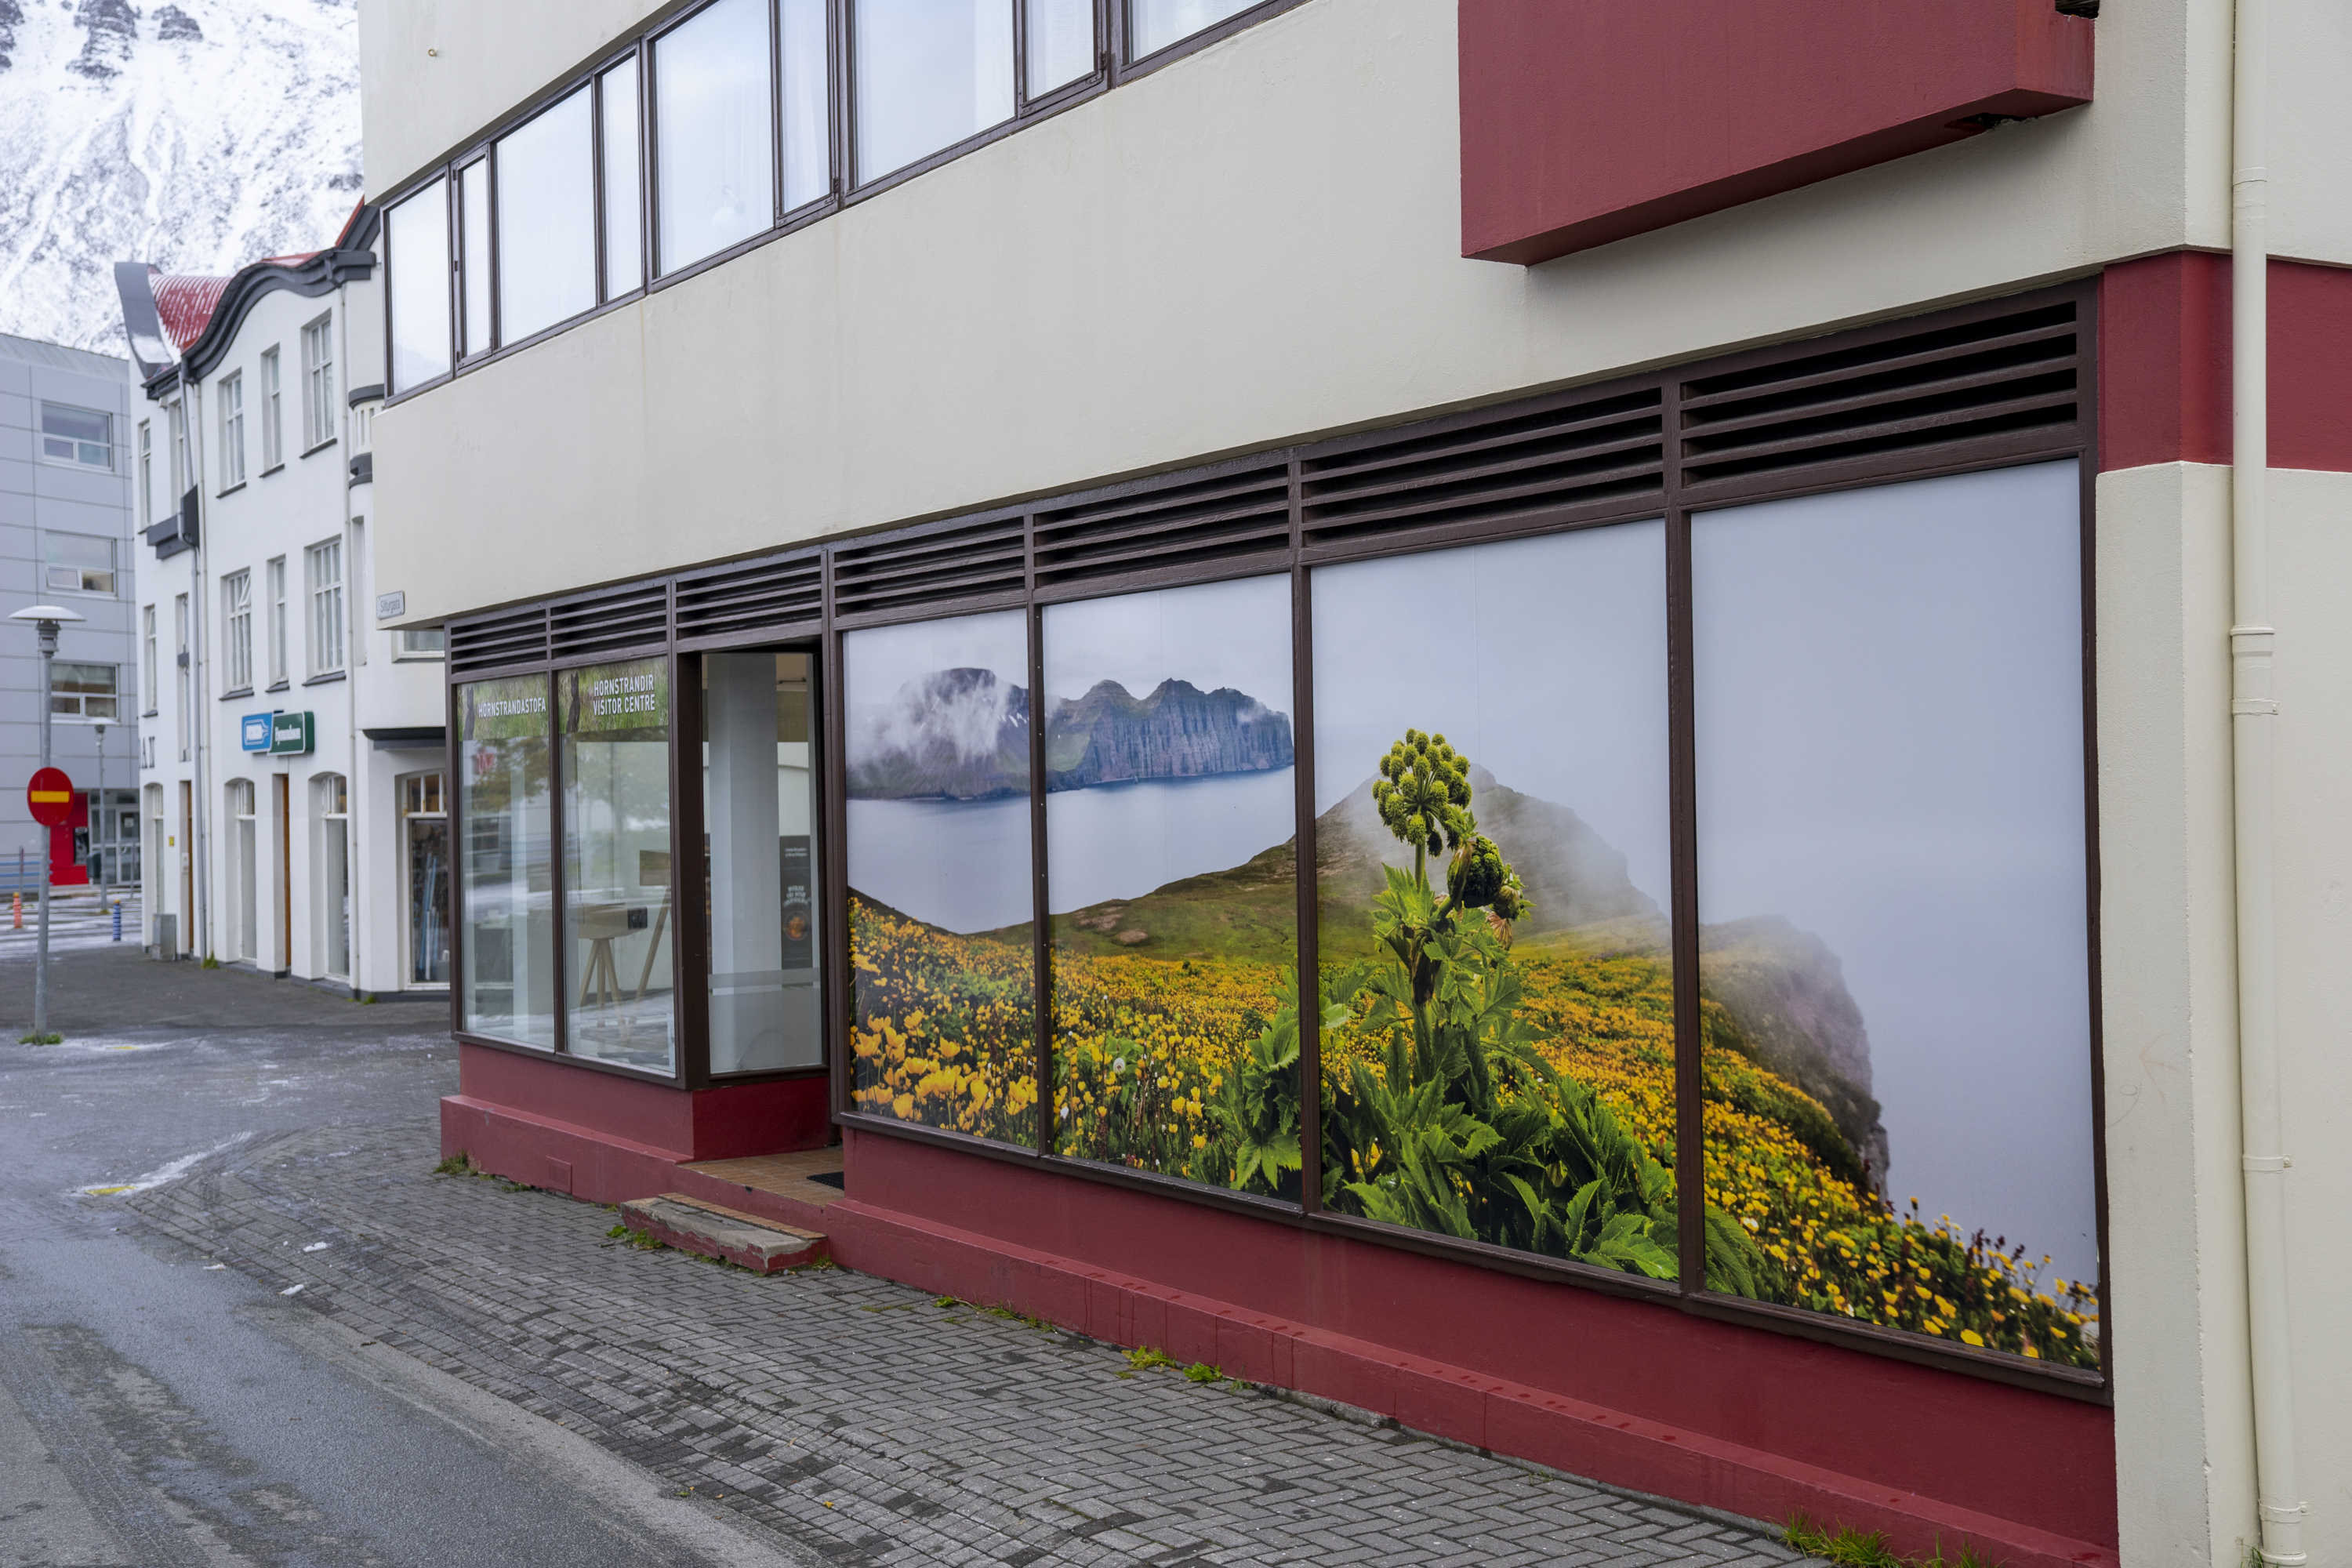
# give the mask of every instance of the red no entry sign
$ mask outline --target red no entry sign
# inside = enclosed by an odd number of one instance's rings
[[[27,800],[31,816],[38,825],[53,827],[64,826],[70,816],[74,793],[70,779],[62,770],[48,766],[36,772],[27,784]]]

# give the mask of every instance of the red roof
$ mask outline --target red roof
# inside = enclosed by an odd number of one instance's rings
[[[161,324],[177,349],[184,352],[200,336],[209,321],[230,279],[223,277],[161,273],[150,279]]]

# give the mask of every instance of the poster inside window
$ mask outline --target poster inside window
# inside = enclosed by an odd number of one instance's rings
[[[1765,1300],[2061,1364],[2097,1366],[2100,1278],[2094,1167],[2078,471],[2070,460],[1751,505],[1695,516],[1692,539],[1700,963],[1706,1012],[1706,1192],[1754,1238],[1754,1294]]]
[[[1043,612],[1045,750],[1056,1152],[1297,1202],[1301,1182],[1294,757],[1291,584],[1286,574],[1050,605]]]
[[[1315,570],[1312,584],[1323,1205],[1329,1211],[1666,1281],[1679,1276],[1668,735],[1664,524],[1651,521]],[[1729,1217],[1709,1215],[1709,1273],[1734,1286],[1746,1265]]]
[[[1024,613],[1011,611],[847,632],[843,638],[849,910],[853,986],[852,1095],[856,1110],[1008,1142],[1034,1144],[1038,1102],[1027,640]]]
[[[541,674],[466,684],[458,691],[462,1022],[468,1032],[549,1049],[555,1046],[555,1007],[549,679]]]
[[[675,931],[669,790],[670,694],[667,661],[656,658],[594,665],[557,673],[562,748],[564,927],[567,962],[567,1047],[571,1053],[665,1073],[674,1069],[677,1026],[672,948]]]

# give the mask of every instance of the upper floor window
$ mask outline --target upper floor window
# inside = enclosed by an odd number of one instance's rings
[[[146,711],[152,714],[158,690],[158,629],[156,606],[150,605],[143,607],[142,618],[143,637],[141,693],[147,705]]]
[[[262,458],[265,473],[280,466],[284,460],[280,354],[278,346],[273,345],[259,355],[259,412],[262,440]]]
[[[50,531],[44,533],[44,590],[112,595],[116,591],[116,542],[113,538]]]
[[[173,509],[177,510],[182,497],[193,483],[193,468],[188,459],[184,403],[176,400],[167,405],[171,486],[170,496]]]
[[[397,658],[446,658],[446,627],[405,628],[397,633]]]
[[[118,668],[112,665],[58,662],[51,665],[50,712],[55,715],[112,722],[118,719]]]
[[[1141,59],[1248,9],[1259,0],[1129,0],[1129,58]]]
[[[657,176],[656,226],[657,271],[669,272],[723,250],[772,226],[775,216],[774,159],[769,6],[765,0],[718,0],[656,41],[653,69]]]
[[[642,287],[644,280],[641,185],[639,68],[634,56],[600,76],[597,86],[603,209],[603,299],[612,300]]]
[[[138,466],[137,480],[140,523],[142,528],[152,526],[153,520],[152,471],[152,443],[150,421],[139,421],[137,435]]]
[[[1011,0],[981,0],[944,8],[928,0],[853,0],[856,176],[861,184],[901,168],[1012,118],[1014,110],[1013,13]]]
[[[246,482],[244,384],[241,372],[222,378],[216,394],[220,413],[221,488],[225,491]]]
[[[457,251],[461,308],[460,353],[467,356],[488,352],[495,343],[491,298],[492,264],[488,160],[482,157],[459,171],[458,233]]]
[[[345,666],[342,542],[332,539],[309,548],[305,554],[311,605],[310,647],[313,674],[325,674],[341,670]]]
[[[249,572],[242,570],[222,577],[223,615],[223,650],[227,689],[233,691],[251,689],[253,681],[252,595]]]
[[[331,314],[321,317],[303,329],[304,386],[306,449],[320,446],[334,437],[334,384],[331,331]]]
[[[106,470],[112,470],[112,416],[107,413],[46,402],[41,405],[41,454],[45,459]]]
[[[384,216],[391,352],[391,388],[403,392],[448,374],[451,367],[450,234],[447,180],[436,179],[415,195],[388,209]]]
[[[270,560],[267,565],[268,601],[266,605],[269,678],[273,684],[284,684],[288,679],[288,601],[287,558],[280,556]]]
[[[499,316],[502,339],[520,341],[593,307],[596,301],[595,152],[590,89],[583,87],[496,143]]]

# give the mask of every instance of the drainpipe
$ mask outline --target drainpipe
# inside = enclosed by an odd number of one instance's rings
[[[2292,1163],[2284,1151],[2276,991],[2274,746],[2278,710],[2273,682],[2274,631],[2270,619],[2268,567],[2266,77],[2269,0],[2235,0],[2232,151],[2232,478],[2233,624],[2231,627],[2235,882],[2246,1260],[2262,1560],[2286,1568],[2305,1563],[2295,1450],[2288,1309],[2284,1177]]]
[[[205,563],[210,534],[209,497],[203,456],[203,410],[198,384],[184,373],[183,397],[188,408],[188,448],[197,492],[198,527],[191,569],[190,683],[192,712],[189,716],[194,804],[190,829],[194,841],[195,908],[191,953],[200,960],[213,958],[209,921],[210,868],[210,805],[205,763],[212,712],[206,683],[208,671]]]

